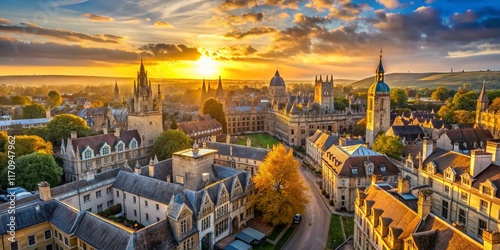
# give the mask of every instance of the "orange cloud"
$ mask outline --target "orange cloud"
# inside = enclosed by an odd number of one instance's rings
[[[165,21],[158,21],[154,23],[154,27],[155,26],[163,28],[173,28],[175,27],[171,24]]]
[[[81,15],[83,16],[81,17],[86,17],[93,21],[113,22],[114,20],[113,18],[105,16],[98,15],[91,13],[85,13]]]

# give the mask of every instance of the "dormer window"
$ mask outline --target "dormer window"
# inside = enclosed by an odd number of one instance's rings
[[[433,174],[436,172],[436,167],[434,162],[429,162],[427,165],[427,172]]]
[[[468,173],[464,173],[466,174],[461,175],[461,179],[462,185],[468,188],[472,187],[471,186],[471,183],[472,181],[469,174]]]
[[[93,150],[89,147],[87,147],[83,153],[83,160],[89,159],[93,157]]]
[[[380,165],[380,169],[382,173],[385,173],[386,171],[386,166],[384,165]]]
[[[125,146],[123,142],[121,140],[116,146],[116,151],[119,152],[124,151]]]
[[[486,186],[482,186],[482,190],[481,190],[483,194],[491,195],[492,193],[492,192],[491,188],[490,188]]]
[[[109,145],[105,143],[102,147],[100,151],[101,156],[102,155],[105,155],[110,154],[110,147]]]
[[[357,175],[358,173],[358,168],[354,166],[351,166],[351,172],[353,175]]]
[[[136,149],[138,144],[136,139],[134,137],[130,143],[130,149]]]
[[[455,181],[455,171],[450,167],[448,167],[444,172],[444,176],[446,180],[453,181],[451,182]]]

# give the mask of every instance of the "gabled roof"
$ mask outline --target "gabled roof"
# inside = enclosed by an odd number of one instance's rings
[[[361,144],[357,144],[359,145],[345,146],[344,146],[340,148],[350,156],[375,156],[382,155],[377,152],[371,150],[367,148]]]
[[[313,135],[309,137],[309,140],[313,142],[315,142],[317,139],[322,133],[322,131],[318,129],[317,129]]]
[[[414,141],[425,136],[425,132],[423,128],[419,125],[407,125],[403,126],[391,126],[387,132],[386,131],[386,135],[393,135],[398,136],[401,138],[405,138],[405,140],[410,141]]]
[[[462,175],[464,173],[470,173],[470,157],[466,155],[457,152],[445,150],[440,148],[435,147],[431,154],[423,162],[422,166],[420,166],[420,170],[427,171],[427,164],[431,162],[435,163],[436,169],[436,175],[443,177],[444,170],[449,167],[451,167],[454,169],[458,176]],[[459,182],[461,180],[458,178],[456,178],[456,182]]]
[[[74,150],[78,147],[81,154],[88,146],[93,150],[95,154],[99,154],[99,151],[104,144],[105,143],[111,146],[111,151],[114,152],[115,150],[114,146],[120,141],[124,142],[127,147],[134,137],[140,146],[141,142],[141,139],[137,130],[133,130],[125,131],[120,131],[120,136],[118,137],[113,133],[104,134],[92,136],[70,139]]]
[[[112,187],[131,193],[166,204],[169,203],[172,196],[183,192],[183,187],[180,185],[164,181],[163,181],[129,172],[121,171],[118,175],[116,181],[114,182]]]
[[[207,119],[196,121],[178,123],[178,129],[186,134],[189,134],[201,131],[204,131],[212,129],[218,129],[222,128],[222,126],[217,120],[210,118],[208,119]]]
[[[217,150],[220,155],[237,157],[242,158],[246,158],[258,160],[262,162],[270,151],[270,149],[257,148],[253,147],[248,147],[239,145],[223,143],[215,142],[206,142],[207,149],[213,149]],[[231,147],[232,149],[232,155],[231,152]]]
[[[117,224],[106,221],[91,213],[86,212],[81,219],[75,233],[76,236],[96,249],[101,249],[118,250],[129,249],[131,237],[133,230]]]
[[[168,220],[161,220],[161,221],[151,225],[147,227],[136,232],[135,240],[133,241],[134,249],[143,249],[166,250],[174,249],[178,245],[174,237],[173,232],[170,228]]]
[[[153,178],[160,180],[166,181],[168,175],[172,177],[172,158],[170,158],[165,160],[154,163],[154,174]],[[141,167],[141,175],[145,176],[149,176],[149,165],[148,165]]]
[[[459,142],[476,142],[485,141],[489,139],[493,139],[493,138],[490,131],[486,129],[478,128],[464,128],[462,129],[455,129],[447,130],[445,131],[445,135],[447,135],[451,141],[451,143]]]
[[[84,179],[73,182],[68,183],[52,188],[51,189],[51,196],[54,197],[62,196],[62,195],[77,191],[79,189],[86,187],[95,185],[99,183],[107,181],[111,181],[117,177],[119,172],[124,170],[120,168],[117,168],[95,175],[93,180],[89,181]]]

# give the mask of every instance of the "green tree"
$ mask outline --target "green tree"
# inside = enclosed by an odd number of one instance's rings
[[[8,136],[7,131],[3,130],[0,130],[0,152],[4,152],[5,151],[5,147],[8,143],[7,144],[8,140]]]
[[[396,88],[391,90],[390,98],[391,100],[391,107],[396,107],[403,108],[407,106],[408,97],[405,91],[406,90]]]
[[[390,136],[383,134],[382,135],[378,135],[374,143],[372,148],[373,150],[386,155],[391,158],[399,160],[401,157],[403,149],[403,145],[398,136]]]
[[[62,103],[63,100],[61,96],[58,91],[54,90],[53,90],[48,93],[48,102],[51,107],[58,106]]]
[[[476,104],[478,97],[478,93],[471,91],[466,92],[462,91],[458,91],[453,98],[453,102],[452,103],[455,110],[465,110],[472,111],[476,109]]]
[[[491,110],[496,111],[500,110],[500,97],[496,97],[489,106],[488,108]]]
[[[18,157],[15,161],[16,169],[16,186],[21,186],[25,188],[29,191],[37,190],[37,184],[43,181],[47,181],[53,186],[57,186],[60,182],[63,172],[62,168],[57,165],[52,154],[39,153],[36,152]],[[7,186],[7,177],[8,169],[4,168],[1,174],[2,185]]]
[[[348,100],[346,98],[340,97],[334,97],[334,108],[337,110],[345,110],[348,106]]]
[[[152,152],[152,156],[157,156],[159,161],[170,158],[172,157],[172,153],[189,148],[193,145],[193,140],[188,136],[181,131],[175,130],[169,130],[162,133],[154,142]]]
[[[204,114],[210,114],[211,117],[216,120],[222,125],[223,131],[225,134],[227,131],[227,124],[224,111],[223,108],[223,104],[214,98],[210,97],[212,98],[209,98],[203,103],[201,113]]]
[[[76,131],[79,138],[80,137],[89,136],[91,131],[89,127],[87,126],[86,121],[79,117],[75,115],[69,114],[60,114],[62,115],[57,115],[49,122],[48,122],[46,127],[49,132],[48,139],[55,145],[60,145],[62,139],[66,139],[71,136],[71,131]]]
[[[278,144],[273,147],[259,167],[257,175],[253,178],[254,182],[254,186],[257,192],[252,196],[252,202],[258,210],[262,212],[262,218],[266,223],[270,223],[274,225],[289,223],[295,214],[300,213],[304,213],[309,200],[307,196],[307,188],[299,173],[299,169],[300,164],[293,156],[293,149],[287,150],[284,145]]]
[[[355,136],[360,136],[365,137],[366,131],[366,118],[363,118],[357,122],[353,129],[352,134]]]
[[[178,128],[176,120],[172,118],[170,126],[170,129],[175,130]]]
[[[453,112],[454,116],[453,123],[474,123],[475,121],[475,111],[459,110],[457,110]]]
[[[10,151],[12,151],[15,153],[15,158],[19,157],[23,155],[30,154],[34,152],[49,154],[53,154],[53,148],[51,143],[46,141],[40,137],[35,135],[15,135],[15,149]],[[0,166],[4,167],[8,165],[7,163],[8,161],[6,153],[0,159]],[[3,145],[2,151],[7,152],[8,143],[4,142]]]
[[[21,116],[23,119],[42,118],[46,117],[46,111],[44,106],[40,104],[35,102],[35,103],[23,107],[21,114]]]
[[[27,105],[31,103],[31,99],[29,97],[25,96],[13,96],[11,99],[12,106],[13,105]]]
[[[449,92],[447,88],[445,87],[438,87],[431,95],[431,99],[438,101],[444,101],[449,98]]]
[[[441,107],[437,113],[438,116],[446,123],[451,123],[453,120],[454,112],[453,108],[450,107],[450,105],[443,105],[445,106],[441,106]]]

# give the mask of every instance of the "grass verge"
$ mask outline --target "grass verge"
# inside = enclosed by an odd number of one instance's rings
[[[283,236],[278,242],[275,246],[275,248],[273,249],[281,250],[284,246],[288,240],[294,233],[297,229],[298,228],[298,224],[292,224],[291,226]]]
[[[330,227],[328,235],[327,244],[327,249],[333,249],[340,244],[345,241],[344,234],[343,236],[342,226],[340,220],[340,216],[333,214],[332,213],[331,218]]]
[[[343,223],[346,236],[347,237],[348,237],[354,234],[354,221],[353,223],[354,217],[341,216],[342,220],[343,218]]]
[[[266,133],[259,133],[257,134],[251,134],[238,136],[238,142],[235,144],[247,146],[246,145],[246,139],[248,136],[251,140],[251,146],[254,147],[267,148],[268,145],[270,149],[276,144],[280,144],[278,140],[272,136]]]
[[[271,233],[267,238],[273,241],[278,237],[280,233],[284,230],[287,225],[286,224],[283,224],[276,226]]]

